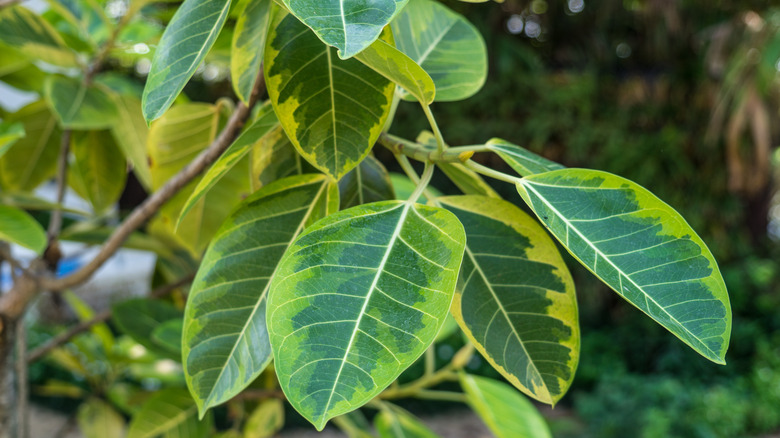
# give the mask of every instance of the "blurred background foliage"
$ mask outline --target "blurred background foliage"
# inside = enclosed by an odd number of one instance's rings
[[[583,334],[581,360],[573,388],[554,411],[545,411],[559,437],[705,437],[765,436],[780,431],[780,197],[776,195],[780,169],[780,9],[763,0],[506,0],[503,4],[445,1],[476,24],[485,38],[490,56],[489,80],[481,92],[463,103],[435,104],[433,110],[450,145],[481,144],[491,137],[501,137],[571,167],[588,167],[616,173],[639,182],[683,214],[704,239],[718,260],[729,288],[734,317],[731,345],[725,368],[707,362],[602,285],[576,263],[569,263],[577,284]],[[52,375],[52,363],[39,363],[30,371],[34,386],[53,378],[73,381],[72,374],[83,374],[76,386],[63,384],[64,397],[79,397],[78,390],[104,392],[113,400],[130,397],[122,376],[148,362],[127,352],[119,362],[121,369],[84,369],[63,354],[59,374]],[[155,46],[142,43],[158,37],[173,8],[161,2],[123,34],[109,68],[142,84]],[[227,69],[231,25],[227,25],[200,71],[184,91],[190,100],[212,102],[232,95]],[[417,105],[401,104],[391,131],[413,139],[428,125]],[[2,78],[21,90],[37,88],[33,66],[24,73]],[[144,198],[140,185],[131,183],[123,196],[122,207],[128,209]],[[82,339],[67,349],[87,362],[92,346]],[[463,342],[456,334],[438,351],[443,361]],[[522,204],[512,186],[495,185],[504,197]],[[376,153],[391,171],[398,170],[391,155]],[[444,193],[456,191],[442,180],[434,182]],[[141,385],[151,390],[160,384],[146,378]],[[489,157],[477,159],[499,168],[500,162]],[[491,376],[490,366],[470,364]]]

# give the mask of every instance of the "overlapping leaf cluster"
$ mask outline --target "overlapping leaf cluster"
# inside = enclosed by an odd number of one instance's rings
[[[145,320],[117,320],[120,328],[160,355],[179,355],[194,404],[180,390],[163,391],[145,404],[130,427],[130,436],[209,433],[211,416],[199,423],[194,416],[233,398],[255,382],[272,361],[280,388],[292,406],[320,430],[331,418],[353,428],[349,413],[371,402],[380,409],[375,426],[381,436],[434,436],[409,413],[382,400],[415,388],[386,389],[428,350],[452,317],[472,345],[514,387],[479,377],[453,373],[465,365],[457,358],[446,371],[460,379],[467,400],[497,436],[550,435],[530,404],[518,393],[554,405],[570,387],[579,361],[580,336],[574,283],[551,235],[599,279],[705,357],[723,364],[731,327],[729,300],[719,269],[708,248],[677,212],[637,184],[606,172],[565,168],[499,138],[478,146],[447,146],[429,105],[466,99],[478,91],[487,79],[487,51],[480,35],[468,20],[435,0],[376,0],[370,8],[356,0],[184,0],[161,36],[143,92],[107,74],[81,78],[49,73],[42,84],[42,99],[5,118],[0,126],[0,185],[8,192],[31,190],[52,175],[60,131],[72,131],[71,186],[99,213],[109,210],[120,196],[128,161],[146,189],[157,190],[216,139],[234,104],[174,103],[219,39],[225,23],[235,16],[229,63],[234,92],[243,105],[252,103],[252,90],[264,80],[269,98],[217,162],[163,207],[148,230],[168,237],[201,261],[182,318],[178,310],[137,301],[124,304]],[[22,7],[0,10],[0,43],[63,68],[78,65],[81,54],[71,49],[49,23]],[[19,208],[0,208],[0,237],[39,251],[46,245],[43,230]],[[418,102],[432,127],[413,142],[386,133],[400,101]],[[536,219],[499,197],[482,176],[514,184]],[[408,178],[392,176],[370,153],[378,141],[395,153]],[[441,197],[428,185],[435,167],[445,173],[464,195]],[[520,175],[507,175],[472,162],[475,153],[495,153]],[[112,37],[89,32],[89,13],[73,22],[93,38],[85,42],[85,54]],[[256,421],[277,426],[279,405],[259,407]],[[409,163],[409,157],[426,163],[421,177]],[[94,402],[84,415],[106,411]],[[22,158],[32,152],[42,159],[30,163]]]

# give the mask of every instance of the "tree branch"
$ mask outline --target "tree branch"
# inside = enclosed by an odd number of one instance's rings
[[[95,325],[107,321],[112,317],[112,313],[111,308],[99,313],[89,320],[83,321],[54,337],[34,350],[28,353],[26,360],[27,365],[40,359],[53,350],[63,345],[69,341],[74,337],[88,330]],[[153,291],[150,295],[151,298],[161,298],[166,296],[176,289],[192,282],[195,274],[191,274],[171,284],[159,288]]]

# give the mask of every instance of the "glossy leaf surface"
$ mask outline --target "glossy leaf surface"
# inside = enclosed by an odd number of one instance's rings
[[[0,205],[0,241],[4,241],[17,244],[30,249],[37,253],[41,253],[45,249],[47,242],[46,232],[40,224],[31,216],[22,210],[12,207],[4,205]]]
[[[250,95],[260,72],[260,68],[267,34],[271,18],[272,0],[244,0],[243,4],[234,29],[231,48],[230,61],[231,82],[236,95],[245,103],[249,102]]]
[[[576,297],[572,278],[553,241],[536,221],[512,204],[502,200],[478,196],[441,197],[437,201],[456,215],[466,230],[467,242],[459,285],[451,311],[466,335],[490,364],[515,386],[533,398],[553,405],[563,396],[573,380],[579,357],[580,341]]]
[[[396,199],[388,173],[384,166],[374,157],[369,155],[361,162],[359,166],[351,171],[343,178],[339,182],[339,188],[341,195],[340,207],[342,210],[355,206],[373,202]]]
[[[551,438],[552,435],[544,419],[530,402],[511,387],[499,381],[477,376],[461,374],[461,385],[467,395],[469,403],[497,438]]]
[[[87,130],[94,129],[108,129],[114,124],[117,117],[117,110],[113,100],[108,91],[97,85],[85,86],[81,80],[56,75],[52,75],[47,80],[44,87],[44,94],[46,99],[62,128]]]
[[[378,39],[355,57],[357,59],[396,84],[423,104],[427,105],[433,102],[435,97],[435,85],[428,73],[413,60],[392,45],[385,41]]]
[[[205,255],[193,284],[187,303],[183,341],[184,370],[187,382],[201,412],[225,401],[239,393],[260,374],[272,358],[266,326],[266,312],[269,283],[283,254],[305,227],[338,208],[338,194],[335,184],[322,174],[290,177],[268,185],[243,202],[224,222]]]
[[[63,39],[51,25],[40,16],[23,6],[13,6],[0,9],[0,41],[19,50],[23,54],[33,59],[39,60],[63,67],[74,67],[78,65],[75,54],[68,46]]]
[[[441,328],[450,306],[462,257],[465,240],[462,226],[453,214],[443,209],[397,201],[385,201],[351,208],[329,216],[310,227],[287,251],[271,284],[267,318],[276,371],[282,388],[294,408],[321,430],[329,419],[355,409],[369,401],[391,383],[428,348]]]
[[[338,179],[358,165],[375,143],[388,116],[394,87],[391,82],[357,60],[338,60],[333,49],[326,46],[309,30],[293,16],[280,11],[275,18],[265,51],[265,74],[269,95],[280,122],[292,143],[304,158],[320,170]]]
[[[337,48],[342,59],[350,58],[360,52],[374,42],[378,37],[383,29],[405,5],[408,0],[374,0],[370,2],[358,0],[282,0],[288,9],[299,19],[314,31],[319,38],[326,44]]]
[[[727,291],[716,262],[705,244],[677,212],[645,189],[631,181],[605,172],[581,169],[566,169],[534,175],[523,179],[516,185],[520,194],[551,232],[580,262],[614,290],[698,352],[716,363],[723,363],[731,331],[731,312]]]
[[[489,149],[498,155],[521,176],[528,176],[540,173],[557,170],[566,168],[563,165],[556,163],[531,152],[526,149],[497,138],[488,141],[486,145]]]
[[[434,81],[436,92],[435,101],[453,101],[465,99],[476,93],[484,84],[487,74],[487,53],[484,41],[478,31],[467,19],[435,0],[411,0],[393,22],[392,26],[396,47],[423,68]]]
[[[196,406],[186,390],[176,388],[162,389],[149,399],[133,417],[129,429],[127,438],[156,438],[160,436],[167,438],[207,438],[211,436],[212,420],[210,415],[199,421]]]
[[[26,106],[7,117],[5,121],[22,123],[26,134],[24,138],[18,140],[0,159],[0,184],[6,191],[31,191],[54,175],[55,171],[60,142],[61,132],[58,127],[56,119],[43,101],[37,101]]]
[[[109,131],[77,131],[72,134],[71,149],[73,156],[69,166],[69,175],[68,182],[77,194],[90,202],[95,212],[99,214],[105,212],[117,202],[125,187],[127,165],[125,158],[114,142],[112,135]]]
[[[148,122],[158,118],[168,109],[189,80],[214,43],[227,17],[231,0],[185,0],[179,8],[164,32],[153,58],[143,95],[143,115]]]

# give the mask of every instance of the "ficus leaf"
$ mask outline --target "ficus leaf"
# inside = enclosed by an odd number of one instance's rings
[[[0,159],[0,184],[4,189],[12,192],[23,191],[31,191],[55,174],[61,135],[56,119],[42,100],[27,105],[6,118],[6,122],[17,122],[23,124],[26,136],[16,141]]]
[[[378,415],[374,418],[374,423],[380,438],[438,438],[438,435],[432,431],[421,421],[409,412],[399,407],[385,403],[386,408],[381,410]]]
[[[80,405],[76,416],[80,431],[85,438],[123,438],[125,434],[125,422],[121,415],[108,404],[97,398],[91,398]]]
[[[241,12],[238,17],[235,27],[232,40],[230,59],[231,83],[236,94],[244,103],[248,103],[260,70],[266,38],[271,20],[271,12],[272,0],[244,0],[243,4],[239,6]]]
[[[186,390],[177,388],[167,388],[159,391],[149,399],[133,417],[129,429],[127,438],[156,438],[160,436],[167,438],[207,438],[211,436],[212,422],[211,414],[199,421],[196,406]]]
[[[506,163],[522,176],[528,176],[536,174],[565,168],[564,166],[549,160],[518,146],[501,139],[495,138],[488,141],[486,145],[489,149],[497,154]]]
[[[83,130],[102,129],[109,129],[117,120],[117,109],[110,91],[98,85],[86,85],[82,80],[56,75],[52,75],[47,78],[44,87],[44,95],[48,104],[57,118],[62,129],[79,129]]]
[[[0,123],[0,156],[1,158],[12,145],[25,136],[24,125],[16,121],[15,123],[4,121]]]
[[[57,31],[44,19],[26,7],[17,5],[0,9],[0,41],[12,47],[17,48],[20,52],[32,59],[38,60],[65,67],[74,67],[78,66],[76,55],[69,47]]]
[[[46,233],[42,226],[31,216],[22,210],[12,207],[4,205],[0,205],[0,241],[4,241],[17,244],[30,249],[40,254],[45,248],[47,243]]]
[[[396,84],[423,104],[428,105],[434,101],[435,95],[435,85],[428,73],[413,60],[396,48],[391,43],[378,39],[366,49],[356,55],[357,59]],[[392,32],[388,30],[388,36],[392,39]]]
[[[731,312],[727,290],[715,260],[706,245],[677,212],[644,188],[629,180],[605,172],[582,169],[565,169],[528,176],[517,183],[517,189],[523,198],[557,239],[587,268],[619,294],[705,357],[723,365],[731,330]]]
[[[88,200],[97,214],[103,213],[114,205],[119,199],[125,187],[127,163],[125,158],[115,143],[110,131],[102,130],[100,131],[76,131],[72,133],[71,149],[73,156],[68,169],[69,174],[68,183],[82,198]]]
[[[345,209],[358,205],[379,201],[396,199],[388,172],[379,160],[370,155],[361,162],[359,166],[348,173],[339,183],[341,210]]]

